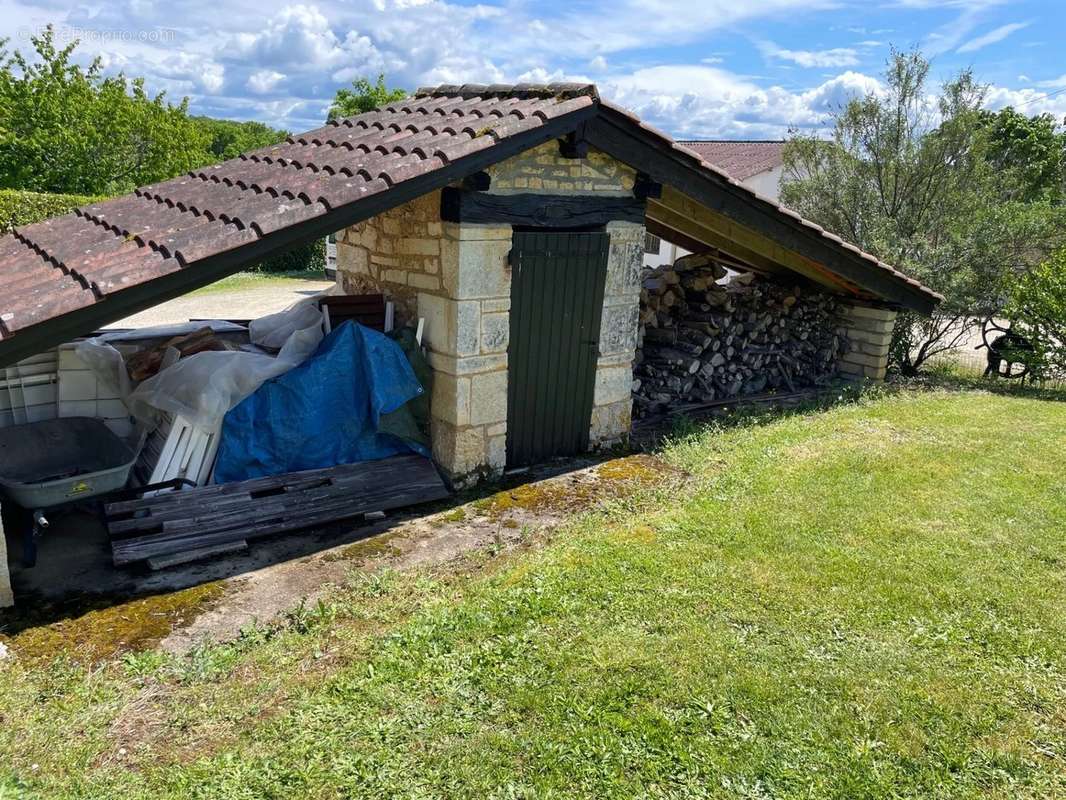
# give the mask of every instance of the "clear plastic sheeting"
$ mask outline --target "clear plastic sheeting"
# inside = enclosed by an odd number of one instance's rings
[[[263,353],[239,351],[205,351],[177,360],[177,350],[168,354],[159,373],[132,388],[121,351],[100,338],[87,340],[76,345],[77,354],[104,380],[118,389],[132,415],[150,428],[156,425],[161,411],[182,417],[194,426],[208,432],[217,430],[227,412],[251,394],[266,381],[290,370],[304,362],[317,348],[323,337],[322,315],[313,297],[300,301],[286,310],[255,321],[249,328],[254,328],[253,342],[272,349],[280,348],[276,357]]]
[[[345,322],[324,339],[315,354],[299,367],[265,384],[225,416],[215,469],[215,481],[219,483],[372,460],[412,451],[428,456],[429,452],[410,413],[408,402],[425,394],[401,346],[385,335],[352,322]],[[395,415],[406,413],[406,424]]]
[[[315,326],[322,326],[323,314],[318,305],[319,297],[311,297],[299,301],[283,311],[251,321],[248,327],[251,343],[272,350],[282,350],[293,335]]]

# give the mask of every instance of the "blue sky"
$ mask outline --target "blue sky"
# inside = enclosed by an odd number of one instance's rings
[[[1066,1],[1041,0],[613,0],[471,2],[466,0],[376,0],[301,2],[278,0],[116,0],[109,2],[58,0],[0,0],[0,36],[10,37],[9,48],[29,49],[28,34],[52,22],[63,39],[81,38],[81,58],[101,56],[108,70],[146,77],[151,88],[190,98],[193,112],[240,119],[257,119],[298,131],[319,125],[336,89],[357,76],[385,72],[391,83],[409,88],[435,83],[588,80],[653,124],[681,138],[766,138],[783,136],[790,126],[813,129],[824,126],[832,110],[853,95],[878,90],[878,78],[891,47],[919,46],[934,59],[934,75],[940,80],[969,65],[989,85],[988,104],[1066,116]]]

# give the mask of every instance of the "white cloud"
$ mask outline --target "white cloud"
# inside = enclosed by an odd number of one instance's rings
[[[881,90],[877,80],[856,70],[858,65],[890,30],[855,29],[856,45],[819,50],[764,43],[764,54],[779,70],[789,64],[819,72],[793,71],[790,86],[771,85],[770,78],[740,75],[727,69],[740,59],[730,48],[748,31],[767,30],[768,23],[840,5],[841,0],[764,0],[755,4],[724,0],[591,0],[558,8],[507,0],[365,0],[171,0],[165,5],[139,0],[89,0],[65,7],[60,0],[0,0],[10,11],[0,26],[0,36],[18,34],[14,23],[37,25],[48,19],[75,27],[133,30],[177,27],[175,40],[151,47],[139,42],[85,42],[78,55],[84,61],[101,54],[107,70],[145,76],[150,91],[166,90],[174,100],[188,94],[193,112],[263,121],[299,131],[319,125],[336,90],[357,77],[385,73],[390,84],[407,88],[442,83],[586,80],[594,76],[603,94],[628,107],[659,128],[690,137],[781,137],[790,126],[815,130],[826,123],[832,111],[852,97]],[[918,13],[921,8],[950,8],[954,19],[934,34],[941,53],[973,38],[991,0],[894,0]],[[1066,85],[1064,77],[1018,90],[996,89],[991,96],[1000,104],[1034,101],[1026,110],[1050,110],[1066,104],[1066,96],[1043,100],[1040,92]],[[668,63],[679,52],[696,63]]]
[[[853,48],[834,48],[820,51],[794,50],[779,47],[771,42],[764,41],[759,43],[759,50],[767,57],[784,61],[789,61],[806,68],[831,68],[853,66],[859,63],[858,52]]]
[[[959,47],[956,52],[961,53],[975,52],[985,47],[999,42],[1005,39],[1012,34],[1027,27],[1031,23],[1026,22],[1022,23],[1012,23],[1003,25],[992,30],[980,36],[968,41]]]
[[[1048,80],[1039,81],[1036,85],[1045,88],[1059,88],[1066,87],[1066,73],[1057,78]]]
[[[246,83],[247,88],[255,94],[261,95],[270,93],[281,81],[285,79],[285,74],[274,70],[264,69],[255,72],[250,75]]]
[[[815,129],[827,124],[831,113],[852,98],[881,90],[880,83],[874,78],[855,72],[847,71],[807,91],[793,92],[778,86],[763,88],[749,80],[718,69],[688,65],[674,65],[645,69],[601,83],[601,92],[607,97],[632,110],[649,123],[682,138],[782,138],[792,127]]]

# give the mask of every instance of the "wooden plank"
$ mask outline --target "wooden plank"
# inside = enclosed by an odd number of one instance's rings
[[[614,197],[599,195],[554,195],[539,193],[524,193],[504,195],[488,194],[450,187],[441,190],[441,217],[444,222],[493,223],[552,228],[602,225],[612,221],[644,222],[645,200],[635,197]]]
[[[262,479],[227,485],[239,488],[227,494],[213,491],[224,487],[208,487],[176,493],[177,498],[147,509],[149,516],[108,523],[116,533],[139,532],[153,526],[163,528],[162,532],[112,540],[113,561],[119,565],[199,548],[216,546],[357,516],[368,512],[392,509],[443,498],[449,493],[432,462],[417,454],[311,472],[315,480],[307,481],[307,473],[296,473],[298,489],[258,500],[246,487],[250,484],[261,485]],[[336,479],[322,485],[321,472],[338,472]],[[276,476],[283,481],[291,476]],[[167,496],[152,498],[157,502]]]
[[[675,227],[685,226],[688,231],[720,249],[735,252],[742,259],[760,266],[777,265],[807,277],[838,292],[870,296],[861,286],[844,278],[821,264],[794,252],[759,233],[736,223],[726,216],[703,205],[671,187],[666,187],[662,199],[649,201],[649,213],[652,217]]]
[[[147,559],[147,564],[150,570],[156,571],[196,561],[223,555],[227,555],[246,550],[248,546],[246,541],[235,541],[211,547],[198,548],[166,556],[161,556]]]
[[[248,514],[242,521],[228,520],[226,524],[232,526],[221,530],[200,528],[177,535],[164,534],[118,540],[112,544],[113,561],[117,565],[132,563],[148,558],[197,548],[213,546],[243,539],[248,540],[352,518],[373,511],[384,511],[445,498],[449,494],[441,481],[436,488],[421,487],[416,491],[383,490],[355,498],[349,497],[337,498],[334,502],[313,504],[290,509],[290,513],[273,515],[262,513],[254,516],[250,522]]]
[[[415,454],[394,456],[386,459],[295,472],[203,487],[181,493],[160,494],[150,498],[144,498],[107,504],[105,511],[109,517],[140,511],[172,503],[184,503],[188,501],[187,495],[195,492],[198,499],[203,500],[220,496],[244,493],[254,493],[278,488],[303,486],[326,480],[336,481],[352,476],[370,472],[376,473],[383,469],[394,472],[401,481],[404,468],[416,468],[426,461],[425,457]]]

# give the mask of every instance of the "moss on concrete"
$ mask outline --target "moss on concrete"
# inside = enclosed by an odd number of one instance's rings
[[[173,630],[189,624],[221,599],[225,591],[223,583],[217,581],[174,592],[129,599],[102,597],[79,598],[59,604],[33,606],[28,610],[8,613],[4,629],[18,631],[9,635],[0,634],[0,639],[18,659],[32,662],[48,661],[63,654],[78,662],[90,664],[127,652],[143,650],[155,645]]]
[[[389,532],[370,536],[344,547],[337,552],[324,556],[325,561],[337,561],[348,560],[363,563],[372,559],[389,556],[397,555],[401,552],[395,543],[397,532]]]
[[[661,460],[645,454],[637,454],[607,461],[590,471],[552,478],[507,489],[472,503],[472,509],[495,520],[512,513],[556,513],[569,512],[589,507],[601,500],[618,496],[641,486],[651,486],[675,471]]]

